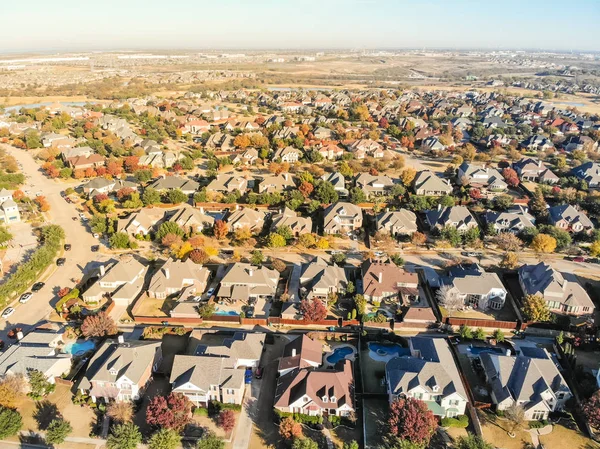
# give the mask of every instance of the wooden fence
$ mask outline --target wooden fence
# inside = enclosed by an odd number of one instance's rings
[[[456,326],[458,327],[464,325],[470,327],[492,328],[507,329],[518,329],[520,322],[516,321],[502,321],[496,320],[474,319],[464,318],[446,317],[446,325]]]

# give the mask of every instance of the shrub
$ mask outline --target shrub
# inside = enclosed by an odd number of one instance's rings
[[[442,418],[441,423],[442,427],[451,427],[464,428],[468,427],[469,421],[467,416],[465,415],[460,415],[460,416],[453,418]]]
[[[197,407],[194,411],[194,415],[199,416],[208,417],[209,413],[208,414],[208,409],[204,407]]]
[[[0,408],[0,440],[17,434],[21,430],[22,424],[22,418],[20,414],[16,411],[11,409],[5,408]]]
[[[64,442],[66,438],[73,430],[71,424],[67,421],[63,419],[54,419],[49,425],[47,429],[45,439],[46,443],[53,444],[60,444]]]

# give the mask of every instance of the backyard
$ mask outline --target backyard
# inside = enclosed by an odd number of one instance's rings
[[[381,439],[381,427],[385,424],[388,407],[388,402],[386,398],[365,398],[363,401],[363,416],[366,435],[366,449],[373,449],[381,447],[382,440]]]

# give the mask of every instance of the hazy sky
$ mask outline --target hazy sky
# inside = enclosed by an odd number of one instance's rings
[[[451,48],[519,48],[600,50],[600,0],[296,0],[52,0],[0,0],[0,52],[102,49],[165,49],[244,48],[248,49],[317,48],[401,48],[406,47]]]

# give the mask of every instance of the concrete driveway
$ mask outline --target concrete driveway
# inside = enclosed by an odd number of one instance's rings
[[[98,243],[79,220],[73,222],[72,217],[79,215],[74,205],[67,203],[59,194],[68,186],[60,181],[46,178],[29,152],[6,145],[0,145],[22,165],[22,170],[26,178],[26,183],[21,190],[29,190],[33,196],[36,192],[41,191],[47,199],[51,208],[48,214],[50,223],[58,224],[64,229],[66,237],[65,243],[72,243],[72,250],[63,254],[66,259],[65,265],[61,267],[54,267],[39,280],[46,283],[43,289],[35,293],[28,303],[22,304],[16,303],[14,314],[6,320],[0,320],[0,339],[7,341],[7,331],[16,326],[22,327],[27,332],[40,321],[47,319],[58,299],[56,292],[63,287],[74,287],[73,279],[82,279],[84,269],[89,262],[98,258],[98,253],[91,253],[91,246]]]

